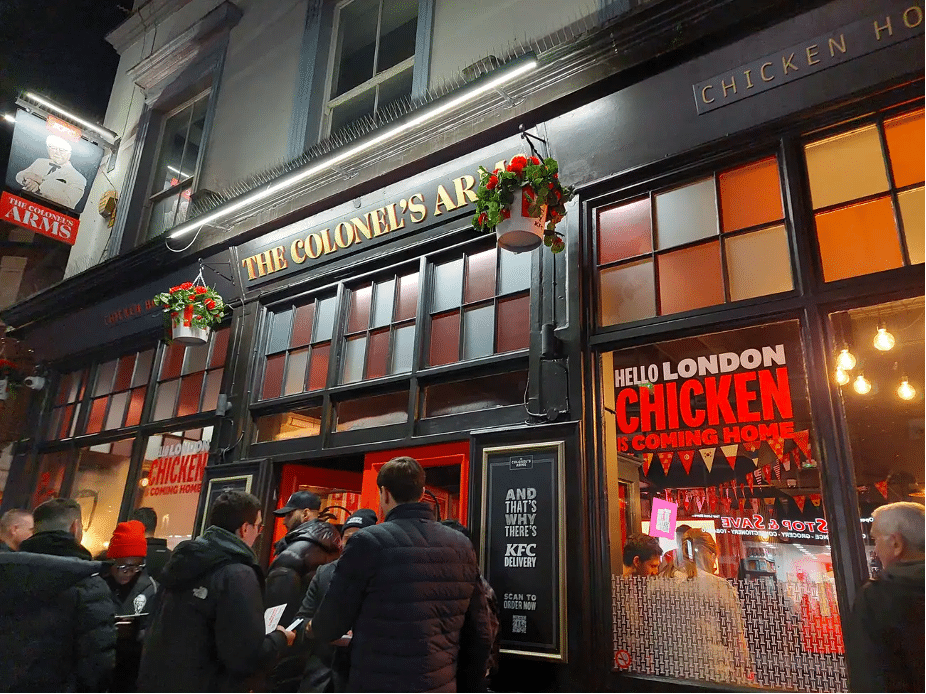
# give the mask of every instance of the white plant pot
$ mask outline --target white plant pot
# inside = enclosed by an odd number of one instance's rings
[[[544,222],[546,209],[544,205],[541,217],[531,217],[528,213],[529,202],[522,187],[516,194],[510,209],[512,215],[507,219],[501,220],[496,227],[497,242],[500,248],[516,253],[531,251],[542,244],[544,236]]]
[[[199,346],[207,343],[210,336],[210,329],[206,328],[200,328],[174,324],[172,327],[172,337],[173,341],[186,346]]]

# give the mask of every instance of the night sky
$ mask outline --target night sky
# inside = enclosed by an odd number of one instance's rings
[[[133,4],[131,0],[0,0],[0,113],[16,114],[15,100],[22,91],[34,91],[91,122],[102,122],[118,63],[118,55],[113,47],[105,41],[105,35],[125,20]],[[0,120],[0,171],[5,171],[12,134],[12,124]]]

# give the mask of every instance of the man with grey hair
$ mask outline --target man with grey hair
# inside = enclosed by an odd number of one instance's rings
[[[12,509],[0,516],[0,552],[11,551],[17,551],[22,541],[28,539],[33,533],[33,518],[32,513],[24,509]]]
[[[38,158],[30,166],[16,174],[15,179],[26,192],[32,193],[69,208],[73,209],[83,197],[87,180],[70,162],[72,147],[68,141],[56,135],[51,135],[45,140],[49,158]]]
[[[926,574],[924,565],[924,505],[910,502],[898,502],[875,508],[870,534],[883,569],[881,577],[867,582],[858,592],[852,612],[848,633],[847,651],[852,691],[897,691],[924,692],[924,581]]]

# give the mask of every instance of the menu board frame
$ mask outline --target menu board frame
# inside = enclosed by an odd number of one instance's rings
[[[484,447],[482,451],[480,532],[479,531],[480,562],[486,579],[496,588],[502,623],[501,652],[551,661],[566,662],[567,658],[565,483],[564,469],[565,459],[565,439]],[[506,594],[521,596],[519,603],[527,596],[528,590],[520,590],[518,579],[506,575],[503,581],[497,575],[505,573],[505,566],[492,566],[494,542],[493,528],[506,527],[506,523],[493,520],[493,514],[505,513],[505,508],[493,509],[491,502],[498,492],[494,485],[501,473],[516,470],[510,466],[517,461],[529,461],[529,466],[516,471],[517,475],[525,474],[525,482],[535,485],[530,489],[538,490],[543,485],[549,485],[546,496],[553,507],[542,510],[550,522],[540,526],[548,532],[546,540],[553,548],[550,558],[554,566],[549,572],[548,594],[556,600],[549,618],[553,622],[548,631],[550,638],[541,642],[517,638],[506,628]],[[535,609],[543,605],[535,596]],[[543,539],[538,532],[537,539]]]
[[[210,510],[213,504],[221,493],[228,490],[242,491],[250,494],[253,482],[254,474],[250,473],[221,477],[217,477],[209,479],[202,518],[200,528],[200,535],[206,530]]]

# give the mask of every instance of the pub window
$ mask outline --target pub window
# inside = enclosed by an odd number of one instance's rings
[[[600,356],[603,415],[602,433],[606,462],[615,663],[636,674],[720,685],[796,691],[847,691],[844,646],[836,594],[828,526],[821,495],[821,459],[813,428],[799,321],[789,320],[606,352]],[[623,563],[622,550],[631,532],[644,532],[656,538],[663,552],[657,576],[639,576]]]
[[[430,329],[425,353],[427,366],[436,366],[529,348],[530,308],[531,254],[515,254],[492,247],[485,250],[469,250],[459,256],[435,261],[431,267],[431,286],[428,298]]]
[[[399,274],[374,282],[368,282],[349,290],[347,325],[343,343],[341,383],[349,383],[394,374],[407,373],[412,370],[415,341],[415,318],[418,300],[419,277],[417,272]]]
[[[408,419],[408,391],[405,390],[344,400],[335,404],[335,412],[334,431],[338,432],[406,423]]]
[[[459,414],[496,408],[523,404],[527,385],[527,370],[517,370],[503,373],[427,385],[423,389],[422,414],[425,418]]]
[[[923,348],[924,342],[924,298],[919,297],[830,313],[832,333],[838,340],[834,354],[847,347],[857,363],[837,380],[836,365],[831,368],[831,382],[838,388],[849,435],[863,536],[870,574],[877,578],[881,569],[870,534],[872,512],[880,505],[897,502],[924,503],[924,473],[923,408],[924,378]],[[873,344],[880,327],[891,337],[879,340],[880,350]]]
[[[69,438],[75,435],[76,424],[81,410],[84,392],[89,374],[89,368],[64,373],[59,380],[50,415],[46,439],[52,440]]]
[[[305,407],[279,413],[257,416],[255,423],[255,443],[314,436],[319,435],[321,430],[321,420],[322,412],[321,407]]]
[[[343,0],[335,9],[333,37],[322,133],[327,135],[365,116],[369,116],[385,105],[411,95],[415,57],[418,10],[418,0]]]
[[[597,212],[598,322],[603,327],[793,290],[794,286],[777,159],[770,157],[707,176],[674,188],[649,192],[646,196],[601,209]],[[763,272],[755,272],[760,258]]]
[[[828,282],[924,262],[924,121],[923,108],[845,132],[808,142],[804,147],[813,209],[824,279]]]
[[[204,345],[193,347],[173,343],[165,350],[159,375],[152,419],[156,421],[203,412],[213,411],[217,408],[228,347],[230,328],[226,327],[213,332],[210,341]]]
[[[154,349],[132,353],[99,365],[89,405],[90,409],[85,433],[91,434],[139,424],[151,375]]]
[[[337,296],[332,295],[315,298],[300,305],[279,308],[270,314],[270,330],[265,351],[265,361],[261,399],[269,399],[323,389],[326,385],[332,338],[336,318]]]

